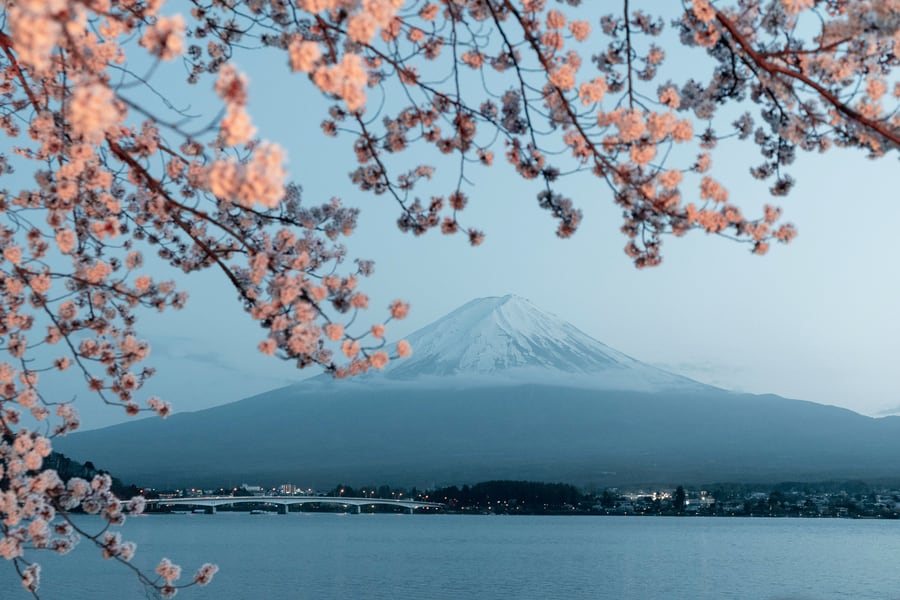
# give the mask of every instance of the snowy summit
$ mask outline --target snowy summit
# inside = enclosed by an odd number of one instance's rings
[[[410,335],[408,339],[413,349],[412,357],[391,362],[381,375],[370,378],[413,382],[490,384],[533,383],[561,384],[580,387],[649,391],[701,385],[688,379],[662,371],[638,361],[594,339],[555,315],[537,308],[526,299],[513,295],[475,299]]]

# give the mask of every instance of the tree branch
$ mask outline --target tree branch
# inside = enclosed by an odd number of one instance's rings
[[[894,131],[889,128],[883,123],[866,117],[850,107],[829,90],[803,73],[768,61],[766,57],[756,51],[746,37],[741,33],[733,22],[721,12],[716,10],[716,19],[735,41],[754,64],[771,75],[780,74],[800,82],[812,89],[817,93],[835,109],[849,119],[858,123],[882,136],[895,146],[900,147],[900,132]]]

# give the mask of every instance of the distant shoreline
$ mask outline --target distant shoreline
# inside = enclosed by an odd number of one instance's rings
[[[613,487],[598,493],[586,493],[569,484],[526,481],[496,480],[461,486],[452,486],[425,490],[397,488],[386,485],[357,488],[340,485],[326,492],[297,489],[285,483],[280,489],[246,485],[228,490],[142,490],[148,499],[163,505],[167,497],[178,503],[178,508],[159,507],[155,512],[198,510],[229,512],[269,511],[310,512],[409,512],[440,512],[448,514],[580,516],[803,518],[900,519],[900,488],[876,488],[857,482],[809,484],[778,484],[771,486],[719,484],[699,489],[681,487],[624,493]],[[412,506],[417,503],[442,504],[441,508]],[[232,498],[240,504],[231,505],[226,499]]]

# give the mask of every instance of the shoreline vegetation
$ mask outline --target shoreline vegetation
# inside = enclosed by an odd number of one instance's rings
[[[750,484],[715,484],[707,486],[650,486],[643,489],[622,490],[610,487],[601,491],[583,491],[571,484],[498,480],[469,485],[442,487],[421,491],[416,488],[398,488],[387,485],[355,487],[339,485],[327,491],[299,488],[290,484],[268,487],[245,484],[238,488],[159,490],[143,489],[145,497],[155,499],[231,495],[242,500],[241,504],[217,507],[218,512],[275,512],[278,506],[264,501],[246,502],[251,497],[271,495],[415,500],[445,504],[441,509],[415,509],[418,513],[522,515],[671,516],[833,518],[900,519],[900,485],[872,485],[856,481],[808,483]],[[289,512],[346,512],[348,507],[329,500],[324,502],[290,506]],[[407,509],[374,504],[360,507],[362,513],[389,512]],[[184,512],[184,507],[172,508],[161,506],[147,512],[161,513]]]

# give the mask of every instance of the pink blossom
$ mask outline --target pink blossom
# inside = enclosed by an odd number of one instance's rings
[[[428,3],[420,9],[419,15],[423,20],[428,21],[433,21],[436,17],[440,9],[438,5],[434,3]]]
[[[272,338],[268,338],[259,344],[258,348],[262,353],[270,356],[274,354],[277,347],[276,341]]]
[[[637,165],[646,165],[656,156],[656,148],[655,144],[647,143],[639,144],[631,145],[630,152],[630,158],[632,162]]]
[[[329,323],[324,326],[324,330],[327,337],[331,340],[336,341],[342,338],[344,334],[344,329],[342,325],[335,323]]]
[[[672,169],[663,173],[658,176],[658,180],[659,184],[668,189],[675,189],[680,183],[682,179],[682,174],[679,170]]]
[[[24,455],[24,461],[25,467],[29,470],[36,470],[40,468],[42,464],[43,460],[39,453],[34,451],[30,451]]]
[[[692,139],[693,133],[691,122],[687,120],[679,120],[674,125],[672,129],[672,138],[677,142],[685,142]]]
[[[212,578],[219,571],[218,566],[208,563],[206,563],[200,567],[194,576],[193,581],[199,585],[204,586],[211,582]]]
[[[397,319],[404,319],[408,315],[409,309],[409,304],[403,302],[399,300],[395,300],[390,306],[390,310],[392,318]]]
[[[47,457],[51,452],[51,446],[50,442],[47,438],[40,436],[35,440],[34,445],[34,450],[42,457]]]
[[[158,415],[163,418],[166,418],[171,412],[171,407],[170,403],[166,402],[154,397],[150,397],[147,401],[148,406]]]
[[[296,71],[311,72],[314,68],[321,55],[320,49],[317,43],[311,41],[299,40],[294,40],[289,46],[289,58],[292,71]]]
[[[620,141],[627,142],[636,140],[642,136],[646,130],[644,119],[642,113],[636,110],[625,111],[614,113],[614,123],[618,129]]]
[[[354,358],[359,352],[361,347],[359,342],[355,340],[347,339],[342,343],[341,349],[344,355],[348,358]]]
[[[252,124],[249,115],[242,105],[234,104],[229,105],[225,116],[220,123],[221,128],[220,137],[224,145],[231,146],[240,144],[244,144],[250,141],[256,130]]]
[[[65,254],[71,253],[74,249],[76,239],[73,231],[66,229],[61,229],[56,232],[55,237],[56,242],[58,245],[61,252]]]
[[[364,12],[360,12],[352,15],[348,21],[347,30],[348,37],[353,41],[359,43],[368,43],[373,37],[378,26],[377,21],[369,14]]]
[[[119,114],[114,102],[114,94],[111,89],[99,83],[92,83],[75,89],[69,108],[69,117],[73,131],[81,136],[90,143],[98,143],[106,136],[107,132],[119,122]]]
[[[587,105],[593,104],[601,101],[608,88],[606,80],[604,77],[599,77],[594,79],[590,82],[586,82],[581,85],[579,91],[579,97],[581,98],[582,104]]]
[[[147,28],[139,43],[151,53],[163,60],[169,60],[183,53],[183,37],[185,29],[185,23],[182,16],[177,14],[171,17],[158,17],[155,23]]]
[[[164,579],[167,584],[171,584],[181,576],[181,568],[177,565],[173,563],[167,558],[163,558],[158,565],[155,570],[158,575]]]
[[[887,86],[883,79],[877,78],[869,78],[867,81],[866,90],[867,94],[872,101],[876,102],[883,97],[887,90]]]
[[[474,69],[480,69],[484,63],[485,56],[482,53],[475,50],[469,50],[461,55],[460,60],[465,64]]]
[[[16,436],[13,445],[13,450],[20,455],[30,450],[33,446],[33,441],[29,435],[23,431]]]
[[[575,39],[580,42],[584,41],[589,37],[591,30],[589,22],[585,20],[574,20],[569,22],[569,29]]]
[[[804,10],[806,10],[814,6],[816,0],[781,0],[782,5],[787,13],[792,14],[796,14]]]
[[[22,550],[21,543],[18,539],[8,536],[0,538],[0,556],[7,560],[11,560],[22,555]]]
[[[659,93],[659,99],[662,104],[676,110],[680,104],[680,98],[676,89],[670,85],[661,89]]]
[[[48,69],[51,63],[50,59],[58,38],[62,32],[61,24],[51,17],[54,5],[62,5],[60,1],[48,2],[44,8],[37,5],[25,6],[12,4],[9,8],[9,14],[10,28],[15,41],[19,59],[39,71],[44,71]]]
[[[565,63],[548,74],[548,79],[551,84],[564,91],[569,90],[575,87],[575,68],[573,64]]]
[[[362,309],[368,308],[368,297],[364,294],[360,293],[356,293],[351,297],[350,302],[351,306],[355,308]]]
[[[710,177],[704,177],[701,182],[701,198],[706,199],[710,199],[716,202],[721,203],[727,201],[728,197],[728,192],[717,182]]]
[[[708,23],[715,18],[715,11],[708,1],[709,0],[693,0],[692,5],[693,13],[701,22]]]
[[[709,153],[703,153],[698,156],[697,161],[695,165],[695,170],[699,173],[704,173],[708,171],[711,165],[711,159]]]
[[[383,351],[379,351],[370,356],[370,361],[373,367],[380,370],[384,368],[387,364],[389,359],[387,353]]]
[[[8,246],[2,250],[3,259],[15,265],[20,263],[22,259],[22,252],[20,247],[16,246]]]
[[[546,22],[548,29],[560,29],[566,27],[566,17],[561,11],[557,10],[552,10],[547,13]]]
[[[647,127],[648,133],[653,140],[660,141],[669,135],[676,126],[676,118],[674,114],[670,112],[660,113],[648,113],[647,120]]]
[[[30,592],[34,592],[38,589],[40,582],[40,565],[36,563],[31,563],[22,572],[21,579],[21,583],[24,588]]]
[[[218,96],[223,99],[226,103],[241,106],[246,105],[248,99],[247,94],[247,77],[238,71],[236,67],[231,63],[225,63],[219,70],[214,90]]]

